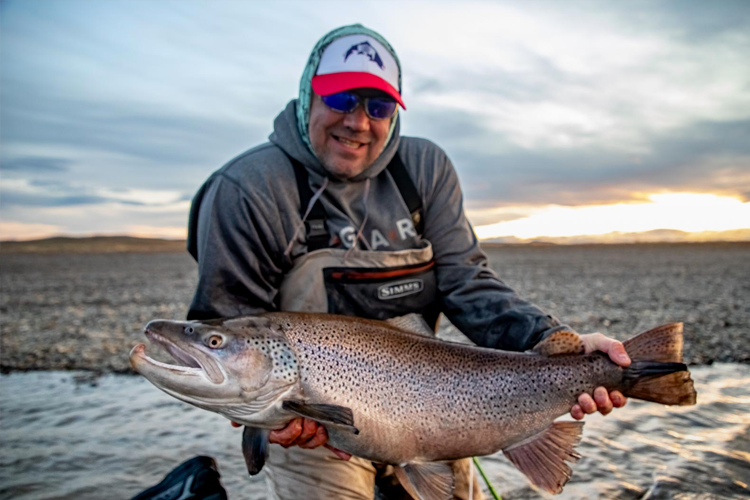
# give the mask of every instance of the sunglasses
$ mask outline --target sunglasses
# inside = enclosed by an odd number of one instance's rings
[[[333,111],[346,114],[351,113],[361,104],[364,104],[364,109],[367,116],[372,119],[377,120],[381,120],[391,118],[395,113],[398,103],[392,99],[381,97],[362,97],[351,92],[346,91],[320,97],[324,103]]]

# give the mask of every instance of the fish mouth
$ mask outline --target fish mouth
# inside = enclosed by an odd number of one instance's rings
[[[148,329],[145,331],[145,335],[156,344],[164,348],[180,365],[164,365],[169,366],[175,366],[181,368],[186,368],[204,370],[197,358],[166,338]]]
[[[130,353],[131,363],[135,369],[140,361],[176,374],[187,375],[202,375],[215,384],[221,384],[225,378],[223,372],[217,364],[211,360],[199,355],[199,353],[194,354],[167,338],[149,329],[145,329],[144,333],[153,343],[167,351],[178,364],[170,364],[155,360],[147,355],[145,344],[137,344]]]

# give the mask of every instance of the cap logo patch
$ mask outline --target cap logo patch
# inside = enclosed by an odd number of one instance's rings
[[[352,46],[346,51],[344,58],[345,63],[349,56],[353,54],[362,55],[366,55],[370,60],[374,62],[383,70],[385,69],[385,66],[377,51],[366,41],[359,43]]]

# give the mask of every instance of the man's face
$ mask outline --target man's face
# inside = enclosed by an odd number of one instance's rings
[[[365,112],[363,105],[358,106],[352,113],[344,114],[332,110],[322,101],[320,96],[313,92],[309,124],[309,136],[314,151],[327,171],[337,178],[348,179],[356,176],[372,165],[384,148],[390,126],[390,119],[376,120],[369,118]],[[360,94],[359,90],[354,92]]]

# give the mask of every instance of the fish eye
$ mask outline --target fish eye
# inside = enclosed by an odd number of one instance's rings
[[[191,326],[186,326],[184,330],[185,334],[190,335],[192,335],[194,332],[194,328]]]
[[[223,343],[223,338],[219,335],[213,335],[208,339],[207,344],[208,346],[215,349],[220,347]]]

